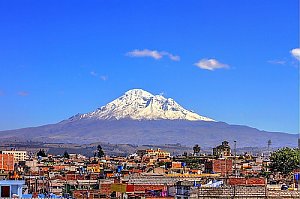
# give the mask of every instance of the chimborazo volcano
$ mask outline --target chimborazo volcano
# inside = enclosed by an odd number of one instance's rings
[[[83,143],[101,142],[135,144],[169,144],[180,143],[189,146],[196,144],[206,147],[213,147],[219,144],[224,140],[231,142],[236,140],[239,147],[266,147],[268,139],[272,139],[272,147],[279,147],[288,146],[292,147],[296,146],[297,140],[297,135],[279,132],[267,132],[246,126],[236,125],[232,125],[222,122],[218,122],[208,117],[186,110],[172,99],[159,95],[154,95],[141,89],[133,89],[128,91],[123,95],[104,106],[92,112],[84,114],[79,114],[55,124],[12,130],[0,131],[0,140],[12,139],[22,141],[40,141],[44,142]]]

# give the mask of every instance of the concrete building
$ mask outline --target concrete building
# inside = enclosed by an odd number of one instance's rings
[[[27,156],[27,152],[25,151],[21,151],[12,150],[8,151],[1,151],[1,154],[12,154],[14,156],[14,160],[16,163],[20,161],[25,161],[25,160]]]
[[[146,154],[144,154],[151,157],[155,157],[161,159],[168,158],[170,157],[170,153],[165,151],[163,151],[159,148],[156,150],[152,149],[148,149],[146,150]]]
[[[213,155],[217,157],[223,157],[230,156],[231,154],[231,149],[228,142],[227,141],[223,141],[222,144],[214,148],[213,149]]]
[[[190,194],[191,188],[192,187],[194,186],[195,182],[191,181],[178,181],[176,184],[176,192],[175,199],[188,199],[190,198]]]
[[[22,198],[22,187],[25,183],[25,181],[15,180],[1,180],[0,183],[0,198]]]

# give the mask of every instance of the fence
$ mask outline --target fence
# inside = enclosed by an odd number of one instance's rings
[[[268,189],[267,187],[263,186],[230,186],[226,187],[217,188],[207,187],[201,187],[197,189],[191,191],[190,198],[205,198],[209,199],[226,198],[236,198],[251,199],[268,198],[272,199],[279,198],[289,198],[294,199],[292,198],[299,199],[300,197],[300,191],[290,190],[280,190]]]

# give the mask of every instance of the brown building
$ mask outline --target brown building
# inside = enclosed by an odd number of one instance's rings
[[[213,155],[217,157],[224,157],[229,156],[231,155],[231,151],[228,141],[223,141],[222,144],[214,148],[213,149]]]
[[[152,149],[148,149],[146,150],[146,154],[144,154],[150,157],[155,157],[159,159],[163,159],[168,158],[170,157],[170,153],[165,151],[163,151],[159,148],[156,150]]]
[[[233,163],[232,159],[219,159],[215,160],[212,160],[208,162],[205,163],[205,168],[206,172],[211,173],[218,173],[222,175],[222,176],[229,175],[233,173]]]
[[[10,154],[0,154],[0,170],[9,171],[14,171],[14,155]]]

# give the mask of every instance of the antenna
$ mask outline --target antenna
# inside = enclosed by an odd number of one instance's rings
[[[270,147],[272,143],[271,139],[270,141],[269,139],[267,143],[268,147],[268,153],[270,153]]]

